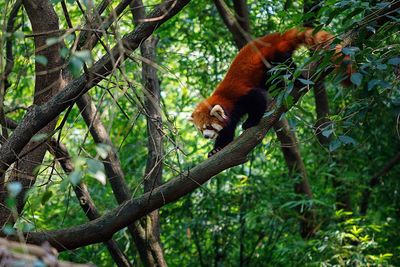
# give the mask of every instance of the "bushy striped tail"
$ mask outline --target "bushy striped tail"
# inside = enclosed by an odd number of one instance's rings
[[[289,40],[293,40],[296,45],[304,45],[308,48],[312,50],[329,50],[332,43],[334,39],[334,36],[328,32],[322,31],[314,32],[314,29],[310,28],[307,28],[303,30],[296,29],[292,29],[288,31],[283,34],[285,39]],[[351,59],[349,55],[344,55],[342,52],[342,45],[339,44],[335,46],[335,54],[332,58],[332,60],[335,64],[335,68],[337,71],[344,68],[346,79],[342,81],[343,86],[348,86],[351,84],[350,80],[351,74],[355,72],[351,63]]]

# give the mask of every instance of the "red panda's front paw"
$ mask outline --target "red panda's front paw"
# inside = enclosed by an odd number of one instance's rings
[[[210,152],[208,154],[208,158],[212,157],[212,156],[221,150],[221,148],[217,147],[219,148],[215,148]]]

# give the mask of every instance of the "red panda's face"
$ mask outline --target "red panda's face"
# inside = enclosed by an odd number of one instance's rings
[[[210,139],[214,139],[218,137],[219,133],[226,125],[228,118],[225,113],[221,105],[217,105],[211,106],[208,104],[203,102],[198,105],[194,111],[189,119],[202,134],[204,138]]]

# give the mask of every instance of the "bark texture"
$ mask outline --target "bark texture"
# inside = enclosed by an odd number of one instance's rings
[[[36,36],[34,39],[36,57],[43,57],[47,59],[47,64],[43,65],[37,62],[35,65],[35,87],[33,105],[40,105],[45,103],[62,88],[61,67],[62,62],[59,51],[61,47],[59,43],[52,45],[47,45],[45,41],[49,38],[56,38],[58,34],[50,34],[46,36]],[[32,187],[36,180],[37,173],[35,171],[37,167],[41,164],[46,152],[46,145],[37,145],[41,142],[29,142],[21,151],[15,151],[15,157],[20,152],[24,156],[18,157],[8,182],[20,182],[23,188],[17,197],[17,213],[21,212],[25,203],[26,192]],[[45,0],[33,0],[22,2],[27,13],[32,26],[33,33],[35,33],[59,30],[58,17],[49,1]],[[57,115],[53,119],[44,125],[37,133],[50,136],[55,127]],[[1,205],[0,214],[0,227],[9,221],[11,215],[11,211]],[[3,189],[0,195],[0,201],[3,203],[8,194],[4,188],[4,180],[0,185]]]

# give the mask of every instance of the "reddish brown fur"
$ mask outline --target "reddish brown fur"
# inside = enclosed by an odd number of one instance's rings
[[[217,87],[212,95],[198,105],[192,115],[193,121],[198,128],[205,124],[218,123],[224,127],[226,123],[222,123],[209,114],[212,107],[218,104],[222,106],[228,117],[234,108],[235,103],[242,97],[247,94],[254,88],[264,87],[265,80],[268,62],[276,61],[278,56],[286,53],[290,53],[297,49],[300,45],[305,45],[312,49],[324,49],[328,48],[334,38],[330,33],[323,31],[313,33],[313,29],[306,29],[302,31],[297,29],[292,29],[282,34],[278,33],[269,34],[254,40],[249,43],[241,49],[233,61],[225,77]],[[340,51],[338,45],[337,50]]]

